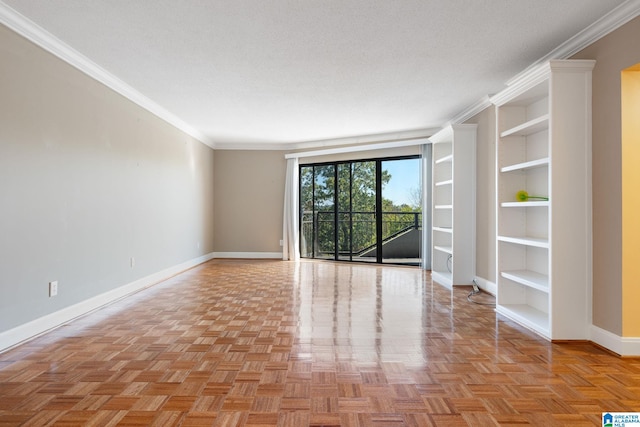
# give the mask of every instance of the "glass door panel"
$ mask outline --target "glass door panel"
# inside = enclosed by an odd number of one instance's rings
[[[420,158],[405,158],[401,159],[352,161],[300,166],[300,244],[302,257],[350,261],[419,264],[420,260],[421,217]]]
[[[302,166],[300,169],[300,184],[299,188],[300,206],[300,255],[304,258],[314,258],[313,246],[314,238],[314,208],[313,199],[314,177],[314,166]]]
[[[353,224],[352,228],[353,244],[353,259],[358,261],[377,262],[376,209],[376,161],[361,161],[352,163],[352,178],[351,182],[352,200],[352,212]]]
[[[389,263],[419,265],[421,258],[422,225],[421,208],[422,204],[421,197],[422,192],[421,185],[420,158],[388,160],[381,163],[382,177],[382,256],[383,262]]]
[[[337,231],[338,235],[338,252],[337,256],[339,260],[352,261],[352,211],[351,213],[352,201],[351,183],[352,177],[352,167],[351,163],[341,163],[337,165],[338,169],[337,201],[338,201],[337,209],[338,213],[338,227]]]
[[[324,165],[314,167],[314,189],[315,237],[314,250],[315,258],[331,259],[335,259],[336,245],[336,223],[335,200],[336,192],[335,185],[336,165]]]

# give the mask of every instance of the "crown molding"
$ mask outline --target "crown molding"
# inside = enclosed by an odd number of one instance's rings
[[[611,32],[625,24],[640,14],[640,0],[628,0],[601,18],[560,45],[537,62],[545,62],[552,59],[566,59],[580,51]]]
[[[370,144],[385,142],[393,142],[405,140],[409,140],[427,138],[441,128],[429,128],[374,134],[323,140],[300,142],[287,145],[287,148],[296,150],[345,146],[349,145]]]
[[[235,150],[299,150],[381,142],[428,137],[441,128],[427,129],[324,140],[286,143],[231,143],[215,142],[202,133],[142,94],[57,38],[8,6],[0,0],[0,23],[118,93],[175,127],[212,148]],[[525,78],[531,80],[531,75],[541,71],[539,66],[553,59],[566,59],[638,16],[640,12],[640,0],[627,0],[594,23],[566,41],[508,81],[506,86],[512,86]],[[486,96],[452,118],[444,126],[462,123],[487,108],[495,98]]]
[[[282,143],[234,143],[216,142],[214,147],[218,150],[243,150],[282,151],[305,150],[344,147],[357,147],[362,144],[374,144],[390,142],[398,142],[428,138],[441,128],[429,128],[367,135],[310,141]]]
[[[452,125],[461,124],[483,111],[487,108],[492,105],[490,98],[487,94],[485,96],[459,113],[443,126],[443,128]]]
[[[528,73],[532,69],[539,65],[554,59],[567,59],[628,22],[636,17],[640,15],[640,0],[626,0],[626,1],[592,24],[564,42],[524,70],[513,77],[505,84],[510,85],[515,81],[521,78],[521,75]]]
[[[213,147],[217,150],[226,150],[249,151],[285,151],[291,148],[291,144],[283,143],[273,143],[269,142],[263,143],[256,142],[252,143],[248,142],[215,142]]]
[[[551,71],[570,72],[580,72],[594,69],[595,64],[595,60],[549,60],[549,61],[528,69],[510,81],[509,86],[499,93],[490,98],[490,101],[497,106],[501,106],[521,93],[530,89],[547,79]]]
[[[358,152],[375,150],[400,148],[419,145],[428,144],[432,142],[426,137],[416,138],[383,142],[371,143],[361,145],[349,146],[339,146],[331,148],[291,153],[285,154],[285,159],[310,157],[332,155],[337,154]]]
[[[142,94],[54,36],[24,16],[0,1],[0,23],[50,53],[133,102],[168,123],[208,146],[215,148],[214,144],[202,133]]]
[[[449,124],[433,135],[429,138],[429,142],[432,143],[450,142],[454,132],[459,132],[470,131],[476,133],[478,125],[476,124]]]

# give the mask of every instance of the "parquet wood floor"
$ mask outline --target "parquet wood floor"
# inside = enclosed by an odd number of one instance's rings
[[[640,411],[640,360],[619,358],[589,344],[552,344],[494,313],[493,308],[467,302],[468,289],[456,289],[453,294],[430,280],[429,274],[418,269],[324,262],[214,260],[86,316],[0,355],[0,426],[114,426],[118,425],[290,427],[309,426],[557,426],[601,425],[602,411]]]

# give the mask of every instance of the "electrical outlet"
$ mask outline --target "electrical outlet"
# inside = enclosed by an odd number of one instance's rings
[[[53,282],[49,282],[49,297],[53,297],[57,295],[58,293],[58,281],[51,281]]]
[[[282,238],[279,242],[279,244],[282,248],[283,244],[283,242]]]
[[[130,259],[130,266],[131,268],[135,267],[135,259],[136,258],[132,257]]]

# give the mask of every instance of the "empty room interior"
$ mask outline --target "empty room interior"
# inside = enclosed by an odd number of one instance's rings
[[[0,0],[0,426],[126,425],[193,426],[372,426],[625,425],[640,425],[640,134],[640,0],[336,1]]]

